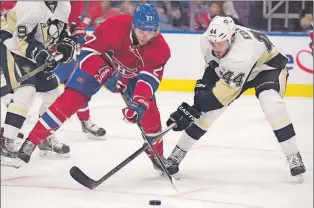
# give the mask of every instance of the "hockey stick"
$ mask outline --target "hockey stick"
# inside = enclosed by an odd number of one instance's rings
[[[145,132],[143,128],[139,123],[140,122],[137,122],[137,126],[138,126],[142,134],[143,139],[145,140],[150,148],[154,153],[154,154],[158,161],[161,167],[163,172],[164,172],[174,188],[175,189],[176,189],[175,184],[174,186],[173,180],[171,176],[165,166],[155,148],[153,145],[152,141],[145,135]]]
[[[143,138],[148,144],[150,148],[153,152],[158,161],[160,166],[161,166],[162,170],[167,177],[170,181],[173,187],[176,189],[175,185],[174,184],[171,176],[165,166],[161,159],[159,154],[157,152],[150,139],[147,137],[145,132],[143,128],[139,122],[136,122],[136,123],[140,130]],[[128,105],[128,101],[121,91],[121,95],[126,105]]]
[[[14,89],[19,86],[19,84],[25,81],[31,77],[42,71],[47,67],[48,67],[48,64],[44,64],[35,69],[25,75],[21,77],[19,77],[16,79],[17,83],[16,84],[11,86],[12,88],[13,89]],[[56,62],[62,59],[63,57],[63,55],[61,54],[57,54],[51,57],[52,58],[56,61]]]
[[[20,83],[26,80],[35,75],[41,71],[43,71],[48,65],[49,64],[45,64],[41,65],[41,66],[37,68],[25,75],[21,77],[18,77],[17,79],[18,83]]]
[[[150,147],[147,143],[144,143],[142,147],[140,148],[114,168],[113,169],[98,180],[94,180],[89,177],[80,169],[76,166],[73,166],[70,170],[70,174],[72,178],[82,185],[90,189],[94,189],[95,188],[108,179],[133,160]],[[174,123],[164,130],[156,136],[153,138],[152,143],[156,142],[160,139],[167,133],[175,127],[177,125]]]
[[[12,84],[11,88],[14,89],[21,85],[19,84],[25,81],[31,77],[42,71],[47,67],[49,66],[48,64],[44,64],[35,69],[23,76],[19,77],[16,78],[16,82]],[[57,62],[63,58],[63,55],[61,54],[55,53],[49,58],[50,60],[48,61],[53,61],[53,60]],[[43,45],[46,49],[48,46],[49,42],[53,39],[52,36],[54,36],[59,31],[55,31],[52,35],[48,37],[48,39]],[[20,67],[24,69],[23,70],[27,71],[30,70],[26,67]],[[19,41],[24,41],[28,38],[26,37],[23,39]]]
[[[25,75],[21,77],[16,78],[16,80],[12,83],[11,84],[11,88],[14,89],[20,86],[20,82],[21,83],[25,81],[31,77],[42,71],[47,67],[48,67],[48,64],[44,64],[35,69]],[[51,34],[43,44],[44,48],[47,48],[50,43],[51,40],[53,40],[53,36],[55,36],[59,31],[60,30],[56,30],[53,34]],[[57,62],[63,58],[63,55],[61,54],[55,53],[49,58],[51,62],[53,59]],[[19,41],[19,42],[24,41],[29,37],[27,36],[20,40]],[[22,68],[26,71],[30,70],[26,67],[20,67]]]

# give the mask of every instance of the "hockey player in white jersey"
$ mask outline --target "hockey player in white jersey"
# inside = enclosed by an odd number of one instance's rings
[[[17,136],[26,119],[29,110],[32,105],[37,91],[42,97],[43,102],[40,108],[40,114],[46,110],[60,94],[58,87],[58,82],[54,73],[54,70],[58,63],[66,63],[72,60],[76,43],[69,35],[67,27],[68,18],[71,10],[70,2],[45,1],[41,2],[17,2],[16,6],[7,14],[7,25],[1,29],[1,57],[1,67],[6,78],[6,84],[14,91],[13,96],[13,102],[9,104],[4,125],[4,131],[1,137],[1,143],[0,147],[1,153],[1,164],[5,158],[14,158],[19,147],[15,144],[18,142]],[[66,154],[70,152],[69,145],[61,144],[53,135],[39,145],[39,149],[46,151],[48,150],[60,154]],[[24,75],[44,64],[48,66],[41,72],[19,84],[15,76]],[[59,60],[55,59],[54,54],[58,54]]]
[[[176,174],[179,170],[179,166],[183,159],[194,143],[201,138],[212,124],[227,107],[245,91],[250,88],[255,88],[256,95],[268,121],[270,123],[274,133],[289,163],[291,175],[296,176],[302,181],[302,175],[306,170],[296,143],[296,136],[293,125],[287,111],[283,98],[285,92],[288,73],[285,67],[288,59],[274,46],[265,34],[248,28],[237,26],[230,17],[226,17],[216,16],[210,24],[207,30],[201,37],[201,50],[205,58],[206,63],[205,72],[202,79],[196,81],[194,100],[194,105],[190,106],[186,103],[182,103],[176,111],[172,113],[167,122],[168,127],[173,122],[177,123],[176,131],[184,131],[177,144],[168,159],[172,164],[168,169],[171,174]]]

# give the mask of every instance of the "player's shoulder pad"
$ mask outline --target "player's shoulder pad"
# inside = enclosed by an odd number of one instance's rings
[[[169,46],[163,37],[161,33],[159,33],[152,41],[151,43],[147,45],[147,48],[145,48],[144,56],[146,60],[149,60],[149,63],[153,64],[155,66],[163,65],[167,63],[171,56],[171,52]]]
[[[30,2],[18,1],[15,6],[15,9],[18,14],[22,14],[23,12],[36,11],[37,9],[37,15],[39,10],[40,11],[42,9],[40,5],[40,2]],[[28,15],[30,16],[34,15],[32,16],[36,15],[36,13],[32,14],[29,13]]]
[[[257,60],[253,60],[255,55],[254,52],[254,44],[251,43],[253,42],[247,41],[238,41],[236,40],[228,52],[225,57],[220,60],[220,64],[225,67],[230,69],[235,68],[241,69],[242,68],[246,68],[248,64],[251,65],[251,63],[256,61]]]
[[[15,9],[17,18],[21,20],[33,23],[40,22],[42,19],[42,14],[44,2],[36,1],[38,2],[28,2],[18,1],[16,4]]]

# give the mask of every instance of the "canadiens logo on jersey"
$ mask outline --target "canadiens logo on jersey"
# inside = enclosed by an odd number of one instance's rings
[[[123,76],[121,77],[128,78],[134,78],[138,76],[139,72],[139,68],[130,68],[121,63],[114,55],[114,53],[113,51],[110,51],[106,52],[106,55],[109,59],[112,64],[113,68]]]
[[[56,19],[54,20],[48,19],[48,22],[46,23],[40,23],[42,33],[43,41],[44,45],[48,48],[53,47],[56,43],[60,37],[62,32],[66,29],[66,23],[63,22]]]

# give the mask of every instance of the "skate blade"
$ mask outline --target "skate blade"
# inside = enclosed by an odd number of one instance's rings
[[[293,177],[294,182],[300,183],[300,184],[304,183],[304,179],[303,174],[298,175]]]
[[[180,177],[179,173],[177,173],[170,176],[176,180],[180,180],[181,177]],[[161,176],[166,177],[166,175],[163,171],[159,170],[158,171]]]
[[[19,168],[24,164],[26,163],[22,160],[18,159],[15,161],[14,167],[17,169]]]
[[[85,133],[87,138],[93,140],[105,140],[108,139],[104,136],[106,135],[101,136],[97,136],[90,133]]]
[[[10,158],[2,156],[1,157],[1,166],[8,167],[13,167],[17,169],[21,166],[23,165],[21,164],[25,163],[17,158]]]
[[[1,159],[0,163],[1,161],[1,166],[5,166],[14,167],[15,165],[15,163],[14,158],[11,158],[5,157],[1,155]]]
[[[50,151],[46,150],[39,150],[39,156],[42,157],[57,158],[67,158],[71,157],[70,153],[60,154]]]

